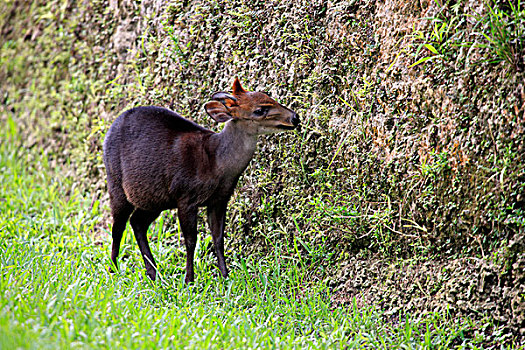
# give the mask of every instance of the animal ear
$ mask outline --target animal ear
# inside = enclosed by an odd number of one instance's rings
[[[237,100],[237,98],[236,98],[230,94],[225,92],[216,92],[211,96],[211,100],[219,101],[220,102],[228,107],[236,106],[238,105]]]
[[[245,91],[243,87],[242,87],[240,82],[238,78],[239,77],[236,77],[233,84],[232,89],[234,95],[239,95],[245,93],[246,93],[246,89]]]
[[[229,120],[233,118],[228,109],[224,104],[218,101],[208,101],[204,106],[205,109],[208,115],[216,121],[221,123]]]

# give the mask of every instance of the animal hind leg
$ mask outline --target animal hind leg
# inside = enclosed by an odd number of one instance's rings
[[[111,259],[113,263],[114,268],[118,270],[117,260],[119,253],[120,245],[123,233],[126,227],[127,221],[133,210],[133,206],[124,198],[119,200],[114,196],[110,196],[113,220],[112,233],[112,244]],[[110,266],[109,272],[113,273],[114,271]]]
[[[152,212],[139,209],[136,209],[132,215],[130,221],[136,239],[144,261],[148,277],[154,281],[156,278],[156,273],[157,267],[149,246],[147,235],[148,228],[153,221],[159,216],[160,212]]]

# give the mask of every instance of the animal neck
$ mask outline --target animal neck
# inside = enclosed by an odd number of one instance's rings
[[[216,155],[217,163],[219,170],[225,174],[236,176],[240,175],[248,165],[253,156],[256,149],[257,139],[257,134],[249,131],[244,124],[249,122],[230,120],[225,125],[223,129],[220,133],[216,134],[219,140]]]

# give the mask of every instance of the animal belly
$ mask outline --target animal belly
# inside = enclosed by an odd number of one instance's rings
[[[166,188],[156,187],[149,184],[142,183],[139,181],[129,181],[124,181],[123,188],[127,199],[134,207],[149,211],[161,211],[167,209],[176,207],[176,203],[172,203],[171,199],[167,194]]]

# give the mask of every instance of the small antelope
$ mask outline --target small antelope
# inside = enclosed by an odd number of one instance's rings
[[[229,275],[224,256],[224,233],[227,205],[241,174],[247,167],[255,152],[258,135],[296,129],[300,122],[298,115],[293,111],[281,105],[264,93],[245,91],[236,77],[231,94],[224,92],[215,92],[204,106],[208,115],[218,122],[226,123],[221,133],[215,133],[167,109],[152,106],[133,108],[122,113],[111,126],[104,141],[104,157],[113,222],[111,259],[116,269],[122,235],[129,220],[145,263],[147,275],[155,281],[157,267],[149,246],[147,236],[148,227],[164,210],[177,208],[179,221],[184,237],[187,253],[185,282],[194,282],[194,255],[197,239],[197,216],[199,207],[206,207],[208,223],[210,228],[221,274],[225,278]]]

